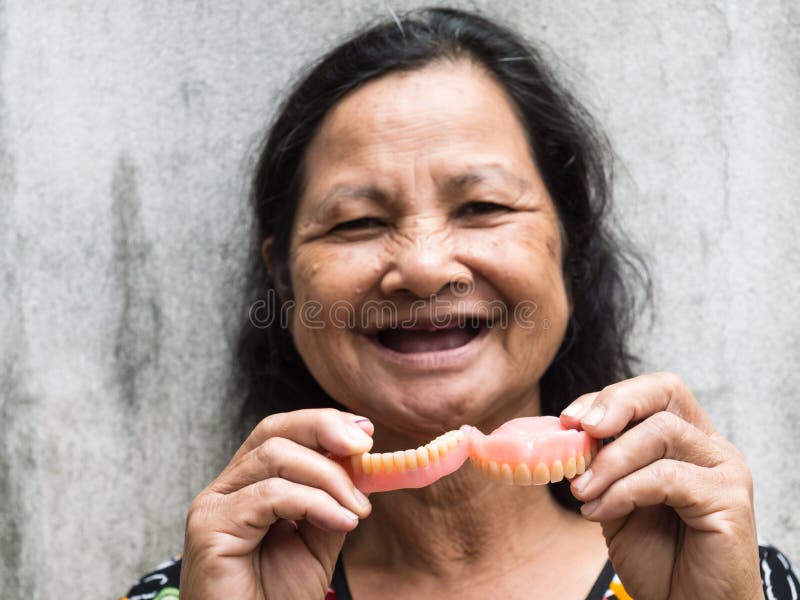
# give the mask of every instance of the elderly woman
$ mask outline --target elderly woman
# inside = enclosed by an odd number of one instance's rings
[[[363,31],[325,56],[291,92],[271,129],[258,165],[253,188],[258,263],[252,278],[252,308],[240,347],[250,413],[261,418],[224,471],[194,499],[188,514],[184,554],[129,592],[131,598],[179,596],[194,599],[446,598],[760,598],[786,596],[799,585],[783,557],[774,549],[757,545],[751,477],[741,454],[717,432],[694,397],[677,376],[661,372],[633,378],[628,343],[637,263],[613,237],[604,218],[609,192],[602,140],[581,107],[553,80],[537,52],[512,32],[478,16],[454,10],[428,9]],[[466,424],[488,433],[514,418],[559,415],[561,429],[606,442],[588,466],[565,468],[567,479],[550,485],[507,485],[468,465],[429,485],[364,495],[354,483],[357,466],[346,457],[416,448]],[[450,435],[451,447],[478,439],[475,428]]]

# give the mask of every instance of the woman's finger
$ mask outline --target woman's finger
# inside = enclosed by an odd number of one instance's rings
[[[232,462],[259,446],[267,439],[277,437],[290,439],[305,447],[317,450],[330,452],[339,456],[346,456],[368,452],[372,446],[373,425],[368,419],[334,409],[305,409],[284,413],[278,413],[264,418],[253,430],[234,456]]]
[[[340,503],[363,518],[369,514],[370,504],[366,497],[355,488],[352,481],[342,466],[315,451],[283,437],[273,437],[267,439],[260,445],[229,465],[209,487],[211,491],[223,494],[229,494],[262,480],[277,478],[321,489],[326,492]]]
[[[287,521],[278,521],[270,529],[261,546],[262,575],[269,583],[270,598],[294,598],[298,596],[298,581],[303,581],[304,588],[315,582],[321,592],[317,597],[322,599],[330,583],[337,559],[344,542],[345,533],[323,531],[305,521],[299,521],[295,524]],[[291,574],[291,577],[274,577],[276,573]],[[309,551],[314,558],[314,562],[305,560]]]
[[[679,377],[671,373],[655,373],[637,377],[608,386],[598,393],[590,403],[585,396],[574,402],[563,411],[561,416],[562,422],[567,427],[581,427],[594,437],[601,439],[613,437],[622,433],[629,424],[639,422],[658,412],[665,411],[675,414],[693,425],[707,435],[716,435],[716,431],[697,401]]]
[[[561,413],[561,420],[564,425],[570,427],[575,427],[579,426],[581,417],[586,414],[600,393],[596,391],[582,395],[568,405]]]
[[[580,512],[590,521],[611,521],[628,515],[636,509],[664,504],[675,509],[679,516],[691,527],[700,531],[730,533],[730,528],[750,512],[750,499],[745,485],[731,483],[727,475],[718,468],[702,467],[694,464],[663,458],[616,481],[598,498],[583,505]]]
[[[605,445],[598,453],[585,473],[572,480],[571,487],[574,496],[585,502],[592,500],[601,494],[616,481],[650,464],[662,459],[670,459],[692,463],[704,467],[714,467],[731,458],[715,441],[691,424],[672,413],[662,411],[646,419],[623,434],[612,443]]]
[[[209,493],[195,501],[190,509],[187,521],[187,538],[219,540],[228,556],[245,556],[256,549],[271,526],[280,519],[291,521],[306,521],[318,528],[328,531],[344,533],[355,528],[359,520],[357,515],[341,505],[325,491],[279,478],[270,478],[258,482],[227,495]],[[192,529],[198,529],[203,535],[192,536]],[[209,523],[213,523],[213,535],[209,535]]]
[[[345,533],[331,532],[323,530],[313,525],[307,521],[299,521],[297,524],[297,532],[312,553],[323,566],[327,572],[332,574],[335,566],[336,560],[341,550],[343,544]]]

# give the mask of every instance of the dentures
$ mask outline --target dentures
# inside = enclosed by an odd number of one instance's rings
[[[598,442],[583,431],[563,428],[558,417],[530,417],[511,420],[487,436],[473,428],[470,458],[480,471],[493,479],[516,485],[540,485],[572,478],[583,473],[597,452]]]
[[[468,426],[443,434],[431,442],[414,450],[404,450],[388,453],[365,453],[340,460],[358,488],[365,493],[427,486],[459,469],[468,458],[485,475],[502,482],[515,485],[540,485],[572,478],[583,473],[598,451],[598,441],[583,431],[563,428],[557,416],[517,418],[506,423],[487,436],[474,427]]]
[[[366,493],[399,489],[424,487],[459,469],[468,457],[469,444],[463,431],[455,430],[441,435],[431,442],[414,450],[404,450],[388,453],[368,453],[352,456],[345,460],[344,465],[357,487]]]

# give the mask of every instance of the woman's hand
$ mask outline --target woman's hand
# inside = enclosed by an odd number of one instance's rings
[[[581,510],[586,519],[601,523],[612,562],[627,592],[637,600],[680,598],[762,598],[753,502],[751,474],[740,452],[716,431],[690,391],[676,375],[659,372],[624,381],[578,398],[561,414],[562,423],[569,428],[579,424],[595,438],[617,438],[600,450],[588,471],[572,481],[572,494],[585,503]]]
[[[225,598],[250,599],[304,598],[318,600],[325,596],[346,533],[357,526],[359,518],[367,517],[371,509],[369,501],[357,490],[343,468],[323,453],[345,456],[366,452],[372,447],[373,426],[368,420],[332,409],[313,409],[273,415],[261,421],[220,475],[194,499],[188,513],[180,588],[181,597],[192,600]]]

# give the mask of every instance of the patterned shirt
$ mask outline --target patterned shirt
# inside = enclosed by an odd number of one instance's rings
[[[766,542],[759,544],[760,567],[763,587],[766,600],[798,600],[800,592],[800,584],[797,574],[784,555]],[[173,600],[179,598],[179,587],[181,560],[179,555],[168,561],[159,565],[152,571],[139,580],[121,600]],[[608,561],[585,600],[633,600],[626,592],[610,561]],[[352,600],[340,555],[325,600]]]

